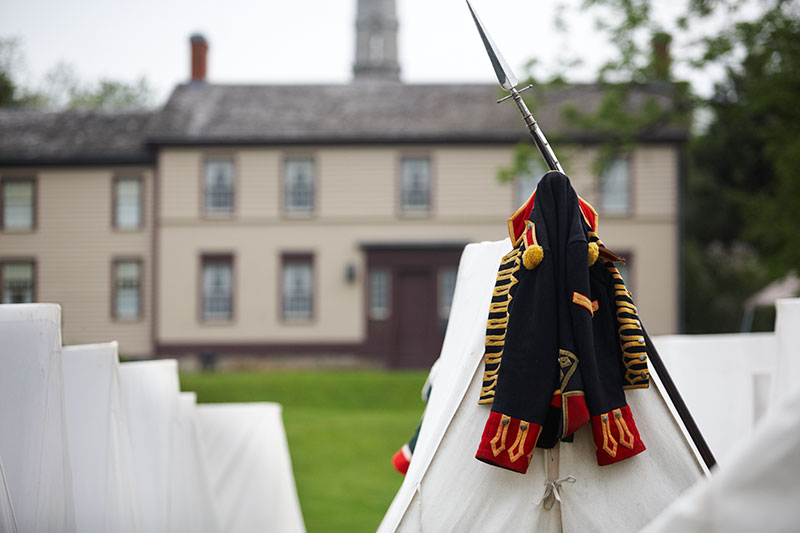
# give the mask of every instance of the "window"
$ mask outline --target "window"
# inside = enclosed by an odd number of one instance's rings
[[[204,256],[202,271],[202,316],[204,320],[230,320],[233,316],[233,260],[231,256]]]
[[[628,159],[620,158],[613,161],[611,164],[599,178],[598,182],[599,204],[599,210],[601,214],[621,216],[629,214],[630,208],[630,172]]]
[[[211,157],[206,159],[205,164],[205,175],[204,179],[205,195],[205,212],[209,214],[224,214],[233,213],[234,209],[234,193],[235,189],[234,166],[233,158],[229,157]]]
[[[300,158],[298,157],[286,158],[285,165],[285,208],[287,213],[308,213],[312,212],[314,208],[315,176],[314,160],[308,157]]]
[[[527,172],[516,177],[514,181],[515,195],[514,202],[516,206],[521,206],[528,200],[538,185],[539,182],[546,172],[544,164],[540,159],[536,158],[530,160]]]
[[[12,303],[31,303],[35,301],[35,270],[33,261],[25,260],[15,260],[0,263],[0,291],[2,297],[0,301],[5,304]]]
[[[114,227],[122,229],[137,229],[141,227],[142,223],[142,182],[140,178],[119,178],[114,180]]]
[[[114,303],[113,316],[118,319],[135,319],[141,317],[142,313],[142,285],[141,281],[142,271],[142,264],[140,260],[116,260],[113,265],[114,292],[113,305]]]
[[[633,292],[631,274],[630,258],[626,258],[626,263],[615,263],[614,265],[617,269],[624,281],[627,289],[631,292]]]
[[[430,209],[431,197],[430,159],[426,157],[407,157],[402,160],[401,167],[401,207],[403,211],[408,213],[419,212],[426,212]]]
[[[371,63],[379,65],[384,61],[384,40],[383,35],[377,34],[371,34],[369,40],[369,55]]]
[[[441,320],[446,321],[449,317],[455,289],[457,273],[457,269],[452,266],[447,268],[442,268],[439,273],[439,316]]]
[[[313,315],[313,267],[312,256],[284,256],[282,274],[282,312],[285,320],[310,320]]]
[[[3,229],[7,231],[21,231],[32,230],[35,226],[35,182],[32,178],[12,179],[5,178],[2,182],[2,201]]]
[[[370,271],[369,278],[369,315],[372,320],[384,320],[390,318],[390,296],[391,292],[390,279],[391,281],[389,269],[384,268],[375,268]]]

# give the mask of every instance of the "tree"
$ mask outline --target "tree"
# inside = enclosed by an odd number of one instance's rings
[[[732,0],[689,0],[674,21],[655,20],[651,13],[656,3],[649,0],[584,0],[583,8],[596,13],[617,52],[598,70],[598,82],[607,86],[606,97],[594,113],[582,114],[573,109],[563,109],[564,117],[585,130],[593,131],[605,140],[598,167],[615,154],[630,148],[639,134],[660,121],[693,119],[693,135],[687,148],[688,172],[684,202],[683,267],[686,332],[737,331],[746,299],[765,284],[796,269],[800,261],[800,239],[795,218],[800,209],[800,108],[795,101],[800,91],[800,8],[795,0],[767,0],[756,5]],[[633,111],[624,107],[627,91],[641,83],[670,83],[675,89],[677,109],[666,110],[647,105]],[[701,72],[715,66],[724,73],[711,96],[702,98],[692,93],[688,84],[675,82],[672,68],[675,64]],[[698,37],[694,23],[724,13],[725,25],[710,34]],[[665,51],[675,39],[682,43],[683,56],[673,58]],[[697,120],[698,111],[708,118],[704,129]]]
[[[24,62],[19,41],[13,38],[0,39],[0,107],[9,107],[60,110],[133,110],[151,107],[153,103],[153,92],[147,80],[142,77],[133,82],[108,79],[102,79],[92,84],[81,81],[74,67],[66,63],[58,63],[46,73],[40,89],[34,90],[20,86],[18,82],[21,66]]]

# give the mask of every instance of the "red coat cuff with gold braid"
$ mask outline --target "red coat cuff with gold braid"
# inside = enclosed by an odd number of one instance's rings
[[[540,425],[515,418],[492,411],[486,424],[476,456],[477,459],[489,464],[525,474],[527,470],[537,441],[542,428]]]
[[[601,466],[612,464],[628,458],[640,453],[646,449],[640,437],[628,405],[619,408],[591,418],[593,435],[598,463]]]

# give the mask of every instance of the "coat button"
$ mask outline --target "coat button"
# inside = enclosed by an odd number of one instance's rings
[[[643,344],[645,341],[644,337],[639,337],[638,340],[638,342]]]
[[[504,418],[501,420],[501,424],[504,425],[508,425],[510,420],[508,418]]]
[[[646,356],[643,354],[639,356],[639,360],[641,361],[645,361],[646,360]]]
[[[520,430],[524,431],[527,430],[528,427],[527,424],[523,423],[521,424],[520,425]]]
[[[621,412],[616,412],[614,416],[618,419],[621,418]]]
[[[608,417],[607,415],[603,415],[603,419],[602,417],[603,422],[608,422]]]

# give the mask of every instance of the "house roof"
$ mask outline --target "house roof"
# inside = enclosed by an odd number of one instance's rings
[[[157,112],[112,112],[90,111],[55,112],[2,110],[0,114],[0,164],[13,165],[35,164],[40,165],[65,164],[143,164],[153,161],[153,155],[144,142],[150,123],[157,116]]]
[[[387,83],[324,85],[227,85],[192,83],[179,85],[161,110],[146,112],[49,112],[0,110],[0,164],[127,164],[153,162],[155,147],[161,145],[206,145],[438,143],[512,143],[527,138],[527,131],[513,102],[495,103],[501,92],[494,84],[438,85]],[[597,107],[604,92],[599,86],[586,84],[547,89],[537,92],[532,112],[545,132],[574,142],[598,142],[597,136],[569,128],[562,117],[563,105],[570,104],[585,112]],[[653,97],[667,107],[671,102],[668,85],[654,85],[635,89],[628,100],[630,107],[640,106],[646,98]],[[684,126],[665,125],[644,135],[642,141],[683,142],[689,133]]]
[[[273,143],[277,144],[318,143],[515,142],[528,137],[519,112],[513,102],[495,103],[502,93],[496,84],[420,84],[374,83],[342,85],[240,85],[184,84],[176,88],[150,134],[150,141],[156,144],[182,144]],[[536,96],[537,105],[532,111],[544,132],[557,132],[572,141],[598,141],[597,137],[578,131],[571,131],[561,116],[564,105],[571,104],[585,112],[595,109],[604,95],[599,85],[564,85],[538,92]],[[629,102],[632,107],[641,106],[646,97],[654,97],[665,106],[672,105],[668,86],[654,85],[633,90]],[[684,141],[689,133],[685,127],[666,126],[648,134],[644,140]]]

